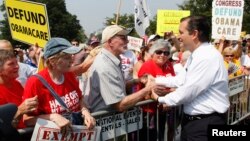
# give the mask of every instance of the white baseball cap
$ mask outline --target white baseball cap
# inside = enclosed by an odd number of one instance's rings
[[[110,25],[112,26],[108,26],[103,30],[102,35],[102,43],[104,43],[114,36],[117,35],[127,35],[131,32],[122,27],[117,25]]]

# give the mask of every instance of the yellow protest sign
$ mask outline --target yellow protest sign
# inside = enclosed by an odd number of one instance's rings
[[[13,39],[29,44],[33,44],[38,43],[39,47],[44,47],[47,42],[50,38],[49,24],[48,19],[47,13],[46,6],[45,4],[38,3],[27,1],[6,0],[5,3],[6,10],[8,18],[10,28],[12,36]]]
[[[161,36],[163,36],[165,32],[168,32],[173,31],[174,34],[178,34],[179,32],[179,27],[180,19],[184,17],[186,17],[190,15],[190,11],[184,10],[158,10],[157,13],[157,34]]]
[[[245,37],[246,33],[246,31],[242,31],[240,37]]]

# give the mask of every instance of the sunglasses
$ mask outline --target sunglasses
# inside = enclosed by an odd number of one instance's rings
[[[165,56],[169,56],[170,54],[170,52],[168,51],[157,50],[156,49],[155,54],[159,55],[164,54]]]
[[[234,57],[234,55],[223,55],[226,57]]]

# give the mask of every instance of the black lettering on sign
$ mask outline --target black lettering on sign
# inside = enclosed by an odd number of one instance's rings
[[[36,38],[37,38],[48,41],[48,33],[46,32],[41,31],[27,27],[15,24],[12,23],[11,26],[12,31],[13,31],[24,34],[35,37]]]
[[[136,20],[136,22],[138,25],[139,27],[142,23],[142,22],[138,17]]]
[[[19,9],[15,8],[7,7],[7,10],[9,17],[21,20],[27,20],[25,21],[35,23],[41,25],[45,25],[46,23],[46,19],[44,15],[43,14],[30,11],[22,10],[24,9]]]

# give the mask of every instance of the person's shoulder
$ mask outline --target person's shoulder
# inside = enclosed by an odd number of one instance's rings
[[[152,59],[150,59],[146,61],[141,65],[152,65],[154,63]]]
[[[134,52],[130,50],[126,50],[122,55],[124,55],[126,57],[131,57],[135,56]]]
[[[217,59],[221,57],[222,56],[220,52],[212,45],[208,44],[207,46],[202,48],[200,51],[199,55],[198,56],[200,60],[204,60],[202,59],[209,60],[214,59],[218,58]]]
[[[30,70],[33,71],[38,69],[28,64],[20,62],[18,62],[19,67],[21,71],[22,71]]]
[[[41,76],[46,80],[48,76],[49,76],[48,71],[47,69],[44,69],[39,72],[37,74]],[[35,75],[32,75],[28,78],[27,83],[34,83],[40,81]]]

